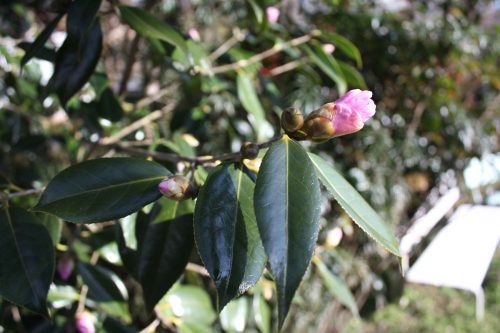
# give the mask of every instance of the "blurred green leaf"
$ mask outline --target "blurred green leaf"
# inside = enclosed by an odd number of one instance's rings
[[[248,300],[246,297],[241,297],[228,303],[224,310],[220,314],[220,321],[223,329],[227,332],[244,332],[245,330],[249,309]]]
[[[39,56],[44,50],[44,46],[47,41],[57,26],[59,22],[65,13],[62,13],[57,16],[50,22],[46,26],[42,32],[38,35],[34,42],[29,45],[25,50],[25,54],[21,60],[20,66],[22,67],[30,60],[35,57]]]
[[[135,7],[123,6],[119,6],[120,12],[123,20],[139,33],[145,36],[162,40],[181,49],[185,52],[187,51],[187,45],[185,40],[179,33],[166,23],[142,9]]]
[[[325,286],[336,299],[351,310],[352,313],[357,316],[358,314],[358,309],[354,297],[349,289],[342,280],[333,274],[318,257],[313,261],[316,266]]]
[[[87,32],[81,40],[75,40],[71,38],[69,34],[61,48],[57,51],[55,65],[54,73],[51,80],[51,91],[56,92],[62,104],[65,105],[72,96],[81,89],[93,73],[101,54],[102,44],[102,33],[99,21],[95,20]]]
[[[311,61],[315,64],[329,77],[336,83],[340,95],[344,95],[347,90],[347,84],[342,71],[340,67],[337,62],[333,56],[324,52],[321,45],[313,45],[313,50],[307,46],[303,46]]]
[[[48,214],[40,214],[40,215],[39,219],[41,224],[44,225],[47,230],[48,231],[51,238],[54,246],[56,246],[59,242],[61,237],[62,225],[63,222],[58,218],[55,216]]]
[[[285,136],[284,138],[274,143],[264,157],[257,178],[254,197],[255,212],[259,230],[266,253],[269,259],[270,268],[277,286],[278,296],[278,322],[281,329],[294,295],[308,267],[315,248],[319,229],[321,196],[318,179],[313,166],[306,152],[301,145]]]
[[[258,24],[259,25],[261,25],[263,23],[264,17],[264,11],[255,0],[247,0],[250,5],[250,6]]]
[[[116,274],[106,268],[83,263],[78,263],[78,272],[89,289],[88,293],[88,297],[93,300],[99,302],[111,302],[116,301],[121,302],[128,299],[128,295],[127,290],[124,284]]]
[[[259,329],[263,333],[271,333],[271,311],[269,305],[267,304],[260,287],[255,290],[252,302],[254,317],[256,323]]]
[[[350,65],[342,61],[338,61],[338,64],[341,69],[344,76],[348,85],[353,88],[367,89],[367,87],[366,83],[364,79],[357,69]]]
[[[186,330],[191,327],[204,329],[206,331],[192,330],[192,332],[206,332],[211,331],[210,327],[216,318],[216,314],[214,310],[209,295],[201,288],[196,286],[180,285],[176,285],[162,298],[155,308],[157,316],[163,321],[169,323],[175,322],[178,325],[185,325]]]
[[[20,208],[15,207],[5,208],[0,209],[0,234],[2,238],[0,245],[0,295],[11,302],[46,316],[48,316],[46,301],[48,290],[53,277],[55,265],[55,253],[51,238],[46,229],[34,215]]]
[[[309,155],[316,169],[320,179],[325,186],[331,193],[340,205],[360,228],[376,241],[389,251],[397,256],[400,256],[398,243],[392,232],[388,226],[354,188],[327,162],[317,155],[309,153]]]
[[[360,52],[358,48],[350,41],[344,37],[336,33],[323,31],[321,36],[325,40],[333,44],[345,54],[349,57],[355,61],[358,68],[362,67],[362,60]]]
[[[249,118],[256,132],[259,139],[260,139],[262,135],[261,127],[265,120],[265,112],[258,97],[257,93],[254,86],[252,78],[244,72],[240,71],[237,76],[237,87],[238,97],[246,111],[252,116]]]
[[[74,302],[78,301],[80,296],[78,291],[74,287],[66,285],[64,286],[56,285],[52,284],[50,287],[47,298],[47,300],[53,308],[57,309],[70,306]]]
[[[45,190],[34,210],[53,214],[68,221],[80,223],[90,223],[111,220],[125,216],[137,210],[143,206],[157,199],[161,196],[157,188],[160,181],[170,174],[168,170],[159,164],[149,161],[131,158],[102,158],[83,162],[67,168],[54,177]]]
[[[214,281],[218,292],[218,306],[221,310],[230,300],[246,291],[258,281],[264,268],[266,261],[264,250],[259,236],[255,218],[253,203],[254,182],[249,176],[244,167],[233,164],[222,164],[213,171],[200,191],[196,204],[194,224],[196,244],[201,258],[211,277]]]

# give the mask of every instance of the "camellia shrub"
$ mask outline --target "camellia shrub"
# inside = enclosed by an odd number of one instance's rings
[[[0,325],[8,330],[24,325],[29,329],[127,331],[149,330],[190,332],[243,331],[246,327],[263,332],[286,327],[287,313],[294,323],[298,313],[312,310],[303,304],[321,292],[313,288],[300,292],[311,276],[355,316],[370,291],[354,298],[350,290],[373,283],[370,279],[345,282],[337,275],[349,275],[330,264],[341,266],[342,249],[333,254],[329,245],[345,239],[349,270],[372,277],[387,290],[397,270],[398,246],[387,214],[407,209],[405,188],[395,180],[417,179],[416,191],[423,195],[440,172],[463,163],[460,135],[466,133],[455,125],[458,110],[439,106],[444,90],[450,100],[459,89],[451,75],[422,78],[431,72],[423,69],[428,53],[419,56],[420,66],[393,64],[377,49],[381,47],[367,26],[363,11],[344,12],[315,10],[305,20],[291,8],[264,1],[220,2],[215,15],[203,1],[186,10],[169,1],[75,1],[9,2],[9,11],[1,13],[2,44],[0,48],[0,71],[4,78],[0,84],[0,167],[0,293],[2,314]],[[366,59],[350,40],[337,33],[346,30],[363,29],[353,40],[372,39],[373,56]],[[383,34],[388,50],[408,42],[400,30],[396,36]],[[402,105],[419,106],[414,113],[390,114]],[[364,61],[371,66],[367,72],[372,94],[360,73]],[[387,69],[402,83],[382,82]],[[445,61],[459,62],[454,54],[441,58],[440,70],[445,71]],[[329,16],[345,21],[337,31],[332,20],[320,20]],[[44,26],[35,32],[25,22],[35,20]],[[359,226],[359,233],[342,221],[351,219]],[[409,83],[434,83],[421,90]],[[484,119],[482,130],[492,132],[492,125]],[[435,134],[441,121],[445,138]],[[52,322],[33,316],[33,312],[51,318]],[[481,84],[485,97],[490,90],[486,82]],[[362,197],[370,195],[376,211]],[[435,150],[427,160],[427,145]],[[366,192],[359,195],[363,178]],[[367,243],[363,232],[376,241]],[[389,205],[393,195],[400,204]],[[370,264],[375,272],[363,271]],[[416,169],[421,164],[427,175]]]

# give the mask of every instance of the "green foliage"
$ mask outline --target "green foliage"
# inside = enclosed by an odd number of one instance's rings
[[[500,50],[493,30],[479,23],[483,2],[450,1],[415,2],[407,13],[389,13],[362,1],[312,2],[307,9],[274,2],[281,14],[277,23],[269,24],[265,11],[270,2],[244,0],[207,2],[145,1],[137,7],[124,6],[115,1],[80,0],[43,2],[9,1],[0,7],[0,253],[0,297],[0,331],[73,331],[74,319],[84,310],[95,316],[97,331],[177,330],[181,332],[258,331],[343,331],[350,315],[371,316],[373,302],[396,300],[402,281],[395,257],[383,252],[400,253],[392,229],[402,230],[429,190],[450,169],[460,172],[470,157],[498,149],[494,105],[499,86],[497,61]],[[292,105],[305,114],[337,98],[353,87],[373,90],[378,112],[359,134],[339,138],[317,145],[281,137],[279,114]],[[172,173],[190,181],[200,191],[196,199],[175,202],[160,196],[157,185]],[[60,268],[69,261],[77,268],[64,278]],[[238,153],[246,141],[256,150],[246,157]],[[53,316],[51,323],[33,315],[31,311]],[[314,267],[308,270],[315,248]],[[332,244],[332,230],[339,238]]]

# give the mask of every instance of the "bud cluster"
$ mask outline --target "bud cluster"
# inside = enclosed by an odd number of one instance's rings
[[[305,119],[301,112],[296,108],[289,108],[282,113],[281,120],[281,126],[287,135],[297,140],[310,140],[316,142],[323,142],[335,137],[357,132],[363,128],[365,122],[374,115],[376,106],[371,98],[373,92],[354,89],[336,101],[325,104],[318,109],[310,113]]]
[[[179,201],[196,197],[197,193],[196,186],[187,178],[183,176],[178,175],[174,175],[165,179],[158,184],[158,189],[161,194],[166,197],[172,200]]]

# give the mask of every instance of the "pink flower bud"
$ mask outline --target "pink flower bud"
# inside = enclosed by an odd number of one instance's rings
[[[158,189],[160,193],[170,199],[178,201],[193,197],[195,194],[195,188],[187,178],[183,176],[176,175],[168,178],[164,180],[158,185]]]
[[[65,255],[59,259],[57,266],[57,271],[62,281],[67,281],[71,275],[74,268],[74,263],[73,259],[69,256]]]
[[[90,313],[86,311],[85,311],[78,313],[76,316],[75,326],[78,332],[81,333],[95,333],[95,320],[94,316]]]
[[[280,10],[277,8],[272,6],[266,8],[266,13],[267,19],[269,23],[273,24],[277,23],[280,15]]]
[[[348,93],[333,103],[328,103],[324,105],[319,109],[309,114],[305,121],[303,131],[307,134],[307,138],[313,141],[321,142],[331,138],[356,132],[362,129],[365,122],[375,114],[376,107],[372,99],[372,91],[363,91],[359,89],[349,90]]]

